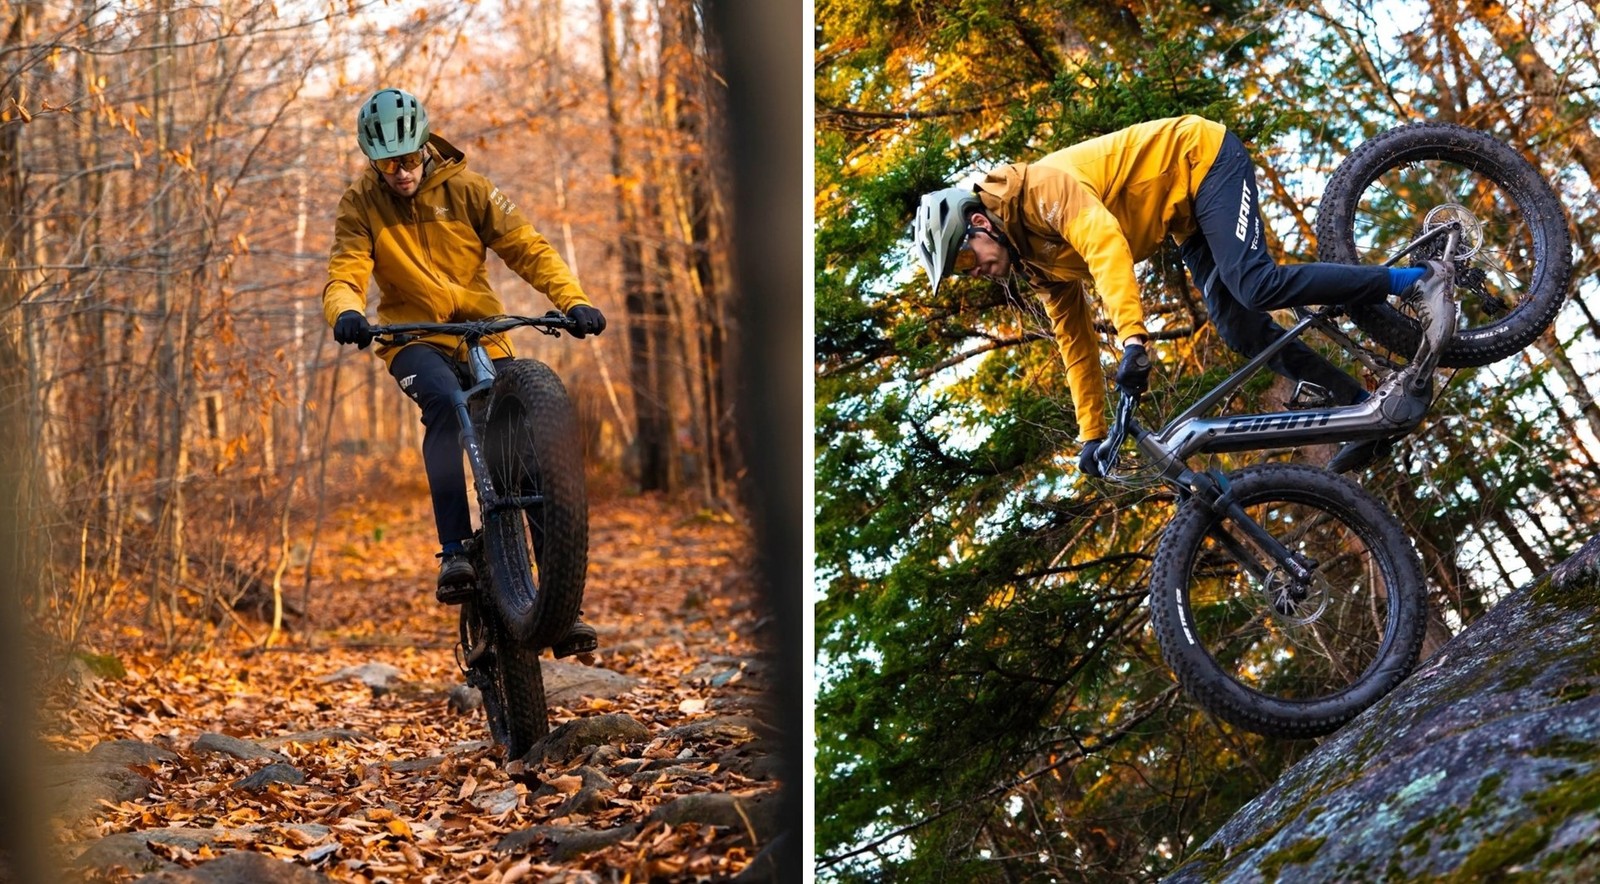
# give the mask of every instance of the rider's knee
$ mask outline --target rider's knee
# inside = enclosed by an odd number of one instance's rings
[[[1285,293],[1292,283],[1290,275],[1281,264],[1262,264],[1246,275],[1245,284],[1240,286],[1241,291],[1236,294],[1236,298],[1249,309],[1261,311],[1274,309],[1282,303]]]

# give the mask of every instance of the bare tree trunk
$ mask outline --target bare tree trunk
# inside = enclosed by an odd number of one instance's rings
[[[544,10],[544,27],[538,42],[543,48],[540,54],[545,60],[545,93],[556,96],[561,88],[561,76],[564,69],[562,51],[565,44],[564,15],[561,0],[553,0],[554,8]],[[570,270],[580,281],[584,278],[580,269],[568,204],[568,163],[564,157],[554,164],[557,215],[560,224],[563,254]],[[600,375],[619,430],[622,434],[626,445],[631,447],[635,439],[634,428],[624,411],[606,357],[596,348],[588,348]],[[564,114],[555,112],[552,116],[553,136],[551,141],[557,151],[565,153],[566,145]]]
[[[6,710],[6,721],[0,724],[0,814],[9,830],[0,837],[0,854],[5,857],[6,877],[18,880],[46,880],[41,845],[48,843],[36,797],[44,784],[37,782],[31,674],[36,670],[24,628],[24,612],[31,596],[44,605],[40,585],[41,563],[35,529],[39,515],[35,493],[38,468],[35,443],[27,434],[34,408],[32,372],[23,355],[22,302],[27,292],[22,269],[28,216],[22,158],[22,131],[27,122],[18,114],[0,122],[0,644],[0,699]],[[39,12],[37,3],[22,3],[9,7],[9,20],[0,21],[0,82],[16,84],[24,72],[26,55],[8,51],[31,41]]]
[[[32,569],[37,552],[33,530],[38,507],[36,479],[40,476],[35,447],[30,441],[29,428],[37,419],[34,368],[26,359],[23,307],[27,286],[24,264],[28,235],[28,211],[21,136],[27,120],[15,116],[0,122],[0,410],[0,422],[12,437],[0,450],[0,522],[4,522],[3,557],[10,567]],[[12,8],[0,48],[21,47],[29,42],[35,30],[39,9],[36,3],[20,3]],[[0,53],[0,78],[12,83],[21,82],[23,54]],[[19,612],[23,598],[16,599]],[[46,604],[40,592],[39,605]]]
[[[1552,327],[1544,332],[1535,342],[1535,346],[1546,358],[1568,388],[1569,393],[1577,403],[1592,432],[1600,438],[1600,408],[1581,374],[1561,346]],[[1581,444],[1575,439],[1573,444]]]
[[[623,148],[623,122],[618,88],[619,64],[616,42],[616,16],[611,0],[597,0],[601,23],[602,65],[610,130],[612,174],[616,190],[622,269],[622,282],[630,348],[630,378],[633,388],[639,483],[643,491],[672,491],[673,439],[668,402],[660,397],[662,367],[665,314],[664,298],[659,289],[647,292],[643,269],[641,228],[636,197],[630,190]]]
[[[671,231],[682,244],[685,283],[682,337],[693,344],[685,362],[685,376],[694,410],[692,425],[702,454],[701,489],[708,500],[720,499],[726,484],[725,458],[733,444],[722,419],[725,408],[722,362],[724,313],[721,287],[714,268],[712,233],[713,197],[708,166],[714,146],[711,103],[705,85],[709,63],[699,22],[701,17],[694,0],[661,0],[661,105],[666,138],[676,136],[677,149],[667,154],[677,158],[667,173],[676,184]]]

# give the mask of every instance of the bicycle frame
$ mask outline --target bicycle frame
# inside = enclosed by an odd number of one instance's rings
[[[1424,341],[1415,360],[1387,377],[1370,398],[1356,405],[1252,414],[1203,417],[1223,402],[1280,351],[1313,327],[1340,313],[1342,308],[1326,307],[1303,316],[1294,326],[1160,430],[1153,432],[1141,426],[1133,414],[1138,399],[1123,393],[1110,431],[1099,452],[1103,475],[1111,475],[1124,440],[1131,435],[1142,454],[1158,465],[1162,478],[1182,489],[1194,490],[1197,475],[1187,467],[1187,460],[1197,454],[1261,450],[1277,447],[1371,440],[1407,432],[1418,426],[1430,405],[1431,379],[1442,350]],[[1455,251],[1458,236],[1453,224],[1443,226],[1412,243],[1401,255],[1407,254],[1433,238],[1446,236],[1445,259]]]
[[[460,426],[459,441],[466,453],[481,511],[486,514],[506,509],[521,509],[545,502],[541,494],[502,496],[495,487],[470,410],[471,401],[488,394],[497,372],[484,344],[485,338],[502,334],[512,328],[524,326],[532,327],[545,334],[554,335],[572,328],[571,320],[561,313],[553,311],[542,317],[510,316],[458,323],[417,323],[373,326],[374,338],[387,345],[404,345],[418,340],[421,335],[442,333],[459,336],[466,351],[471,384],[464,389],[453,390],[451,396]]]
[[[1319,564],[1285,547],[1233,499],[1227,478],[1217,470],[1195,471],[1186,461],[1196,454],[1259,450],[1278,447],[1368,440],[1408,432],[1419,424],[1431,403],[1431,380],[1444,343],[1423,341],[1414,361],[1389,375],[1370,399],[1351,406],[1239,415],[1202,416],[1225,401],[1278,352],[1312,328],[1338,313],[1341,308],[1327,306],[1309,314],[1159,431],[1150,431],[1138,423],[1134,413],[1139,398],[1122,392],[1110,432],[1098,452],[1102,475],[1112,476],[1124,441],[1131,435],[1138,450],[1156,466],[1162,479],[1187,497],[1194,497],[1233,524],[1271,561],[1262,561],[1227,532],[1216,532],[1216,537],[1257,580],[1267,581],[1274,563],[1289,574],[1295,586],[1304,586]],[[1445,227],[1447,257],[1453,253],[1457,241],[1455,232]],[[1409,247],[1407,253],[1422,244],[1420,240]]]

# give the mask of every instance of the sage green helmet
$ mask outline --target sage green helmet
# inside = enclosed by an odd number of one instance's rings
[[[377,92],[362,104],[357,118],[357,138],[361,148],[369,159],[376,160],[400,156],[418,151],[427,143],[430,133],[428,115],[418,99],[411,93],[398,89],[389,88]]]
[[[923,196],[915,216],[913,234],[913,251],[926,271],[935,295],[942,279],[954,270],[958,250],[967,236],[968,217],[971,212],[981,209],[981,202],[971,189],[947,188]]]

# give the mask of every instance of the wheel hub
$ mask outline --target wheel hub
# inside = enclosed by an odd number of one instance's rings
[[[1330,596],[1326,582],[1313,574],[1307,579],[1297,579],[1279,566],[1269,574],[1265,586],[1268,601],[1273,611],[1288,624],[1303,625],[1316,621],[1328,607]]]

